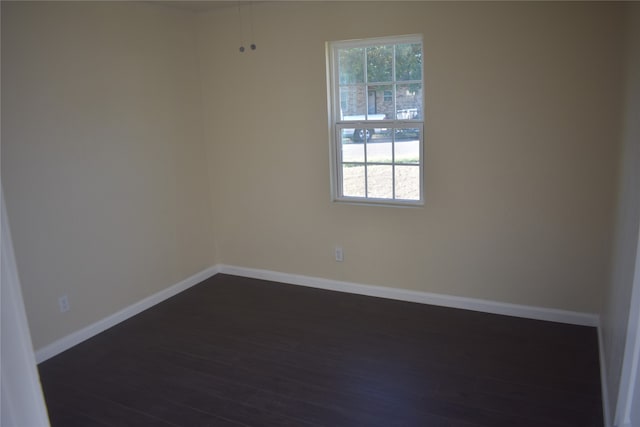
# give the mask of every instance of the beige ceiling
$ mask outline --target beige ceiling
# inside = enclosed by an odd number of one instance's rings
[[[160,4],[166,6],[173,7],[198,12],[207,11],[220,8],[229,7],[236,7],[240,3],[244,3],[244,1],[240,2],[236,1],[226,1],[204,0],[200,1],[188,0],[172,0],[168,1],[162,0],[150,0],[151,3]]]

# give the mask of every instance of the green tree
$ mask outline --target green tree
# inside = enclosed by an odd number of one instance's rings
[[[364,48],[348,48],[346,49],[340,49],[338,54],[339,68],[339,81],[341,85],[350,84],[364,83]]]
[[[394,46],[389,45],[366,47],[367,78],[366,83],[384,83],[393,81],[393,64]],[[395,48],[395,71],[396,81],[407,81],[420,80],[422,76],[422,49],[420,44],[397,44]],[[353,48],[339,49],[339,75],[340,84],[352,84],[365,83],[364,67],[365,57],[365,48]]]
[[[396,80],[401,81],[420,80],[422,76],[422,52],[421,45],[417,44],[400,44],[396,46]]]
[[[373,46],[366,49],[367,57],[367,82],[372,83],[391,82],[393,79],[393,46]]]

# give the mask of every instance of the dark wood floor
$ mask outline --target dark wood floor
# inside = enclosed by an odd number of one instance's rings
[[[40,373],[52,426],[363,426],[494,427],[603,426],[596,329],[346,294],[223,275],[218,275],[39,365]]]

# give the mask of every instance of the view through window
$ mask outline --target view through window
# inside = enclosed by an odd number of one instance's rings
[[[328,47],[332,136],[332,164],[334,179],[334,200],[370,203],[414,205],[423,203],[423,135],[424,125],[423,102],[423,55],[422,40],[420,36],[406,36],[380,39],[371,39],[330,43]]]

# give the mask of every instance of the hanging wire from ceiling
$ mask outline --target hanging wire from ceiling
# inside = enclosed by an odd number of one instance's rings
[[[239,35],[240,45],[239,50],[242,54],[245,51],[243,35],[241,5],[239,0],[237,4],[238,20]]]
[[[254,29],[253,8],[253,2],[250,2],[250,30],[251,40],[252,42],[250,46],[251,50],[256,50],[257,47],[254,41],[255,41],[254,33]]]
[[[240,44],[239,51],[244,54],[245,51],[245,43],[243,28],[243,21],[241,1],[237,1],[237,6],[238,18],[239,36]],[[249,2],[249,20],[250,38],[251,42],[250,47],[251,50],[256,50],[257,46],[254,41],[255,40],[254,33],[253,5],[253,2]]]

